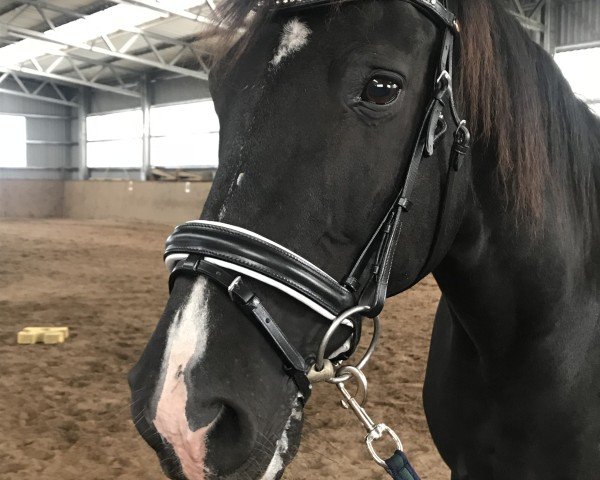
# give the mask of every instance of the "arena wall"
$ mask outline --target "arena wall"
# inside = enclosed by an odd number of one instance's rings
[[[31,218],[50,218],[63,216],[64,182],[59,180],[30,180],[0,179],[0,217]]]
[[[163,182],[111,181],[64,181],[42,180],[0,180],[0,217],[33,217],[40,218],[59,217],[83,219],[115,219],[175,224],[199,217],[201,211],[211,186],[211,182]]]
[[[175,224],[199,217],[211,185],[209,182],[176,182],[170,183],[117,181],[113,182],[77,181],[66,181],[65,185],[64,204],[64,216],[70,218],[95,219],[116,219],[144,221]]]

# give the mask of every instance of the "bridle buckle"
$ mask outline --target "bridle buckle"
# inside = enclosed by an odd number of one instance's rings
[[[236,301],[234,297],[234,291],[237,286],[242,279],[242,277],[241,276],[237,276],[229,286],[227,290],[229,296],[232,301]]]
[[[451,77],[448,71],[447,70],[443,70],[440,75],[436,81],[436,87],[438,90],[438,94],[443,94],[450,87],[451,81]]]

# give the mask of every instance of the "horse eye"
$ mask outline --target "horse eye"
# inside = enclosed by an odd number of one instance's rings
[[[387,105],[396,100],[400,92],[401,88],[400,84],[398,80],[383,76],[376,76],[371,78],[365,87],[362,93],[361,98],[363,101],[378,105]]]

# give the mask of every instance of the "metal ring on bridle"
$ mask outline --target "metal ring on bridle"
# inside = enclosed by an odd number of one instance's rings
[[[361,360],[355,366],[360,372],[370,359],[376,348],[379,340],[380,334],[380,320],[378,315],[373,318],[373,323],[374,329],[372,338],[370,343]],[[347,381],[351,376],[348,374],[342,374],[344,375],[332,377],[328,382],[336,384]]]
[[[366,306],[355,306],[341,313],[332,323],[322,340],[318,350],[315,365],[315,370],[320,371],[324,368],[326,359],[325,356],[328,345],[332,337],[335,332],[343,322],[355,314],[363,312],[370,308]],[[356,366],[359,370],[364,367],[371,357],[377,345],[379,338],[379,317],[373,318],[374,328],[373,337],[366,352]],[[340,383],[348,380],[352,376],[348,374],[344,374],[343,376],[330,378],[327,381],[331,383]]]

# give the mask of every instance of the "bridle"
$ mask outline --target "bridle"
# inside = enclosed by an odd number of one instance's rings
[[[460,30],[455,17],[441,0],[401,0],[412,4],[444,30],[443,39],[433,89],[413,149],[404,183],[398,195],[345,278],[340,283],[305,259],[284,247],[251,231],[225,223],[199,220],[188,222],[177,227],[166,242],[165,261],[170,272],[169,286],[171,290],[177,277],[182,275],[207,277],[227,291],[230,298],[261,327],[282,359],[285,370],[298,387],[300,400],[305,403],[310,395],[312,382],[325,381],[337,384],[345,398],[346,406],[353,409],[368,431],[367,444],[376,461],[393,474],[394,466],[382,460],[374,451],[371,443],[387,432],[395,440],[401,454],[401,444],[394,432],[385,425],[373,423],[362,407],[366,398],[366,381],[362,369],[375,349],[379,333],[379,315],[385,302],[394,255],[405,218],[411,210],[413,193],[422,159],[433,156],[436,142],[447,133],[436,131],[447,102],[456,126],[434,237],[428,257],[414,283],[431,270],[444,254],[443,232],[448,230],[449,217],[447,210],[454,188],[455,180],[470,146],[470,133],[455,107],[452,86],[454,39]],[[307,362],[288,340],[257,296],[243,281],[246,276],[276,288],[333,322],[321,342],[315,361]],[[341,362],[353,353],[360,339],[360,317],[373,318],[374,336],[364,356],[356,366],[342,366]],[[331,4],[335,0],[265,0],[256,6],[274,11],[307,9]],[[346,345],[334,352],[329,352],[329,342],[335,331],[342,324],[353,325],[353,334]],[[345,389],[344,385],[352,377],[359,385],[359,401]],[[359,0],[340,0],[345,3]]]

